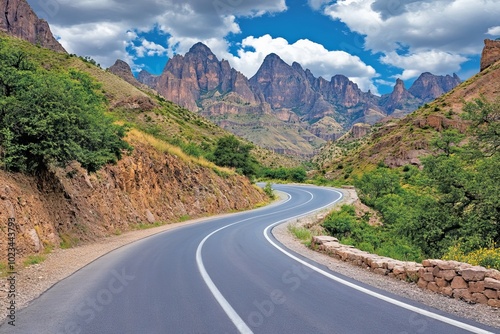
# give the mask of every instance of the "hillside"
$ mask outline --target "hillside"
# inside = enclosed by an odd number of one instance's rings
[[[266,196],[245,177],[238,175],[232,170],[218,167],[196,154],[205,145],[211,145],[228,133],[199,116],[162,99],[136,88],[115,75],[73,55],[52,51],[0,33],[0,52],[4,55],[20,55],[29,70],[38,67],[40,72],[65,78],[72,73],[86,73],[100,85],[98,93],[105,97],[107,115],[114,118],[115,123],[125,125],[128,129],[125,139],[133,149],[129,152],[122,152],[122,158],[115,164],[108,164],[94,173],[90,173],[77,162],[73,162],[65,167],[55,164],[36,173],[21,173],[5,170],[4,160],[0,172],[0,222],[5,227],[9,218],[15,218],[18,225],[16,239],[19,258],[61,247],[68,247],[136,228],[151,226],[158,223],[170,223],[189,218],[251,208],[266,200]],[[7,253],[6,243],[2,243],[0,261],[4,261]],[[7,241],[7,229],[2,227],[0,237]],[[2,103],[11,97],[9,93],[0,97]],[[3,80],[2,87],[9,87],[17,83],[11,82],[6,86]]]
[[[373,124],[388,116],[399,118],[413,111],[421,105],[443,94],[461,82],[457,75],[437,76],[424,72],[407,91],[402,81],[397,82],[392,93],[380,97],[368,92],[362,92],[356,84],[343,75],[336,75],[329,81],[321,77],[317,78],[309,71],[296,62],[290,65],[285,62],[276,54],[268,54],[256,74],[249,79],[231,67],[227,60],[219,60],[207,46],[198,42],[184,55],[177,55],[168,61],[161,75],[155,76],[143,70],[138,76],[138,81],[150,87],[167,99],[207,118],[224,128],[260,146],[268,148],[276,152],[285,153],[305,158],[313,156],[318,148],[328,141],[337,139],[347,132],[353,124],[361,122]],[[119,75],[130,81],[133,74],[119,71]]]
[[[402,260],[420,261],[425,258],[453,260],[500,270],[500,231],[498,223],[500,219],[500,135],[500,41],[487,41],[481,63],[482,71],[447,94],[424,106],[401,120],[388,120],[367,131],[361,125],[337,142],[328,146],[317,159],[320,171],[316,176],[317,181],[325,183],[325,178],[338,183],[351,183],[355,186],[361,202],[377,212],[381,225],[373,226],[368,223],[373,215],[357,211],[355,206],[345,206],[325,219],[322,225],[327,232],[342,242],[376,254]],[[477,302],[472,298],[455,293],[454,298]]]
[[[468,128],[468,122],[460,117],[463,112],[464,102],[469,102],[482,96],[490,101],[495,101],[500,95],[500,71],[499,52],[486,53],[486,57],[497,60],[482,71],[444,95],[421,107],[413,113],[400,120],[389,119],[374,126],[369,136],[357,141],[349,141],[348,146],[345,142],[337,143],[329,143],[316,158],[316,162],[325,173],[331,178],[343,177],[348,178],[351,174],[358,175],[363,171],[370,170],[381,163],[390,167],[397,167],[409,164],[421,166],[420,157],[425,156],[431,153],[430,141],[445,129],[456,129],[464,134]],[[349,176],[340,166],[348,166]]]

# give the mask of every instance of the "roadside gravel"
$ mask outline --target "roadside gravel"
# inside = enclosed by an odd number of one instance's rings
[[[16,306],[19,311],[59,281],[67,277],[98,258],[113,250],[149,236],[182,226],[193,224],[206,220],[206,217],[186,222],[167,225],[146,230],[133,231],[125,233],[119,236],[112,236],[98,241],[98,242],[69,249],[58,249],[47,255],[44,262],[18,270],[16,285]],[[326,266],[336,272],[398,295],[418,301],[435,308],[460,316],[469,318],[488,325],[500,328],[500,310],[478,304],[472,305],[419,289],[416,285],[382,276],[311,250],[306,247],[293,237],[288,230],[288,224],[303,224],[312,222],[317,218],[317,214],[277,226],[272,232],[279,241],[292,250],[317,262]],[[0,319],[5,319],[7,315],[7,279],[3,277],[0,281],[0,298],[1,302]],[[342,190],[344,197],[341,203],[351,203],[356,199],[355,192],[348,190]]]

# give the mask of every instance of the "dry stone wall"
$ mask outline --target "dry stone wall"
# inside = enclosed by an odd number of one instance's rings
[[[375,273],[407,281],[415,282],[420,288],[425,289],[453,298],[462,300],[466,302],[486,304],[492,307],[500,308],[500,271],[472,265],[455,261],[448,261],[433,259],[425,260],[421,263],[401,261],[376,255],[339,243],[338,239],[328,236],[314,236],[312,240],[312,247],[339,259],[371,270]]]

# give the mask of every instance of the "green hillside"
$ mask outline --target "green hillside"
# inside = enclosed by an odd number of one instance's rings
[[[442,258],[463,261],[488,267],[500,268],[500,156],[500,97],[497,92],[500,85],[500,61],[462,84],[449,93],[422,107],[402,120],[376,125],[366,137],[358,139],[345,138],[326,147],[316,161],[319,168],[316,178],[321,182],[348,183],[354,184],[363,203],[377,210],[380,214],[382,226],[369,226],[369,214],[356,214],[354,208],[347,207],[327,218],[323,225],[326,230],[346,243],[352,244],[364,250],[404,260],[420,260],[424,258]]]
[[[135,129],[167,144],[181,149],[183,153],[197,160],[211,159],[219,139],[230,134],[204,118],[159,97],[154,95],[149,91],[141,91],[115,75],[103,69],[91,59],[86,59],[73,55],[58,53],[31,44],[22,40],[0,34],[0,45],[2,56],[2,81],[18,80],[27,86],[17,91],[25,91],[40,96],[45,94],[54,95],[56,100],[60,100],[61,104],[73,102],[88,105],[89,109],[88,115],[92,115],[96,126],[107,124],[109,130],[117,136],[115,140],[124,136],[126,130]],[[67,115],[58,109],[53,112],[46,105],[44,110],[54,118],[52,124],[61,126],[53,131],[68,131],[65,135],[56,134],[48,139],[39,155],[63,164],[72,159],[79,161],[93,171],[105,163],[115,161],[120,158],[123,149],[127,149],[126,143],[115,142],[108,152],[101,152],[101,156],[91,158],[99,162],[93,165],[83,160],[89,159],[90,153],[79,152],[85,148],[76,145],[77,139],[70,143],[75,149],[70,153],[68,147],[59,147],[51,159],[47,154],[52,143],[61,143],[61,138],[67,138],[74,129],[61,122],[61,117],[79,117],[83,114],[77,110]],[[297,166],[298,161],[256,147],[252,152],[258,162],[264,166],[283,167]],[[12,148],[10,157],[15,160],[14,155],[26,155],[27,150],[32,151],[32,147],[25,146],[21,149],[24,139],[20,137],[15,149]],[[39,118],[38,122],[39,134],[47,132],[45,116],[38,112]],[[80,143],[99,146],[97,142],[92,144],[90,139],[81,137]],[[4,157],[6,150],[6,139],[10,134],[4,133],[2,142]],[[4,161],[4,168],[14,167],[10,161]],[[75,94],[64,94],[64,92],[73,92],[73,88],[81,93]],[[16,69],[16,57],[23,60]],[[94,134],[95,130],[89,129],[83,133]],[[26,115],[26,121],[33,120],[32,115]],[[93,115],[90,110],[99,110],[99,114]],[[38,91],[38,86],[45,86],[44,91]],[[15,71],[17,78],[8,77]],[[30,96],[18,97],[28,101]],[[10,115],[16,115],[15,111],[10,109]],[[94,104],[83,101],[93,99]],[[15,171],[23,168],[10,168]],[[19,108],[26,111],[31,108]],[[18,165],[24,164],[20,159]],[[59,116],[53,116],[59,112]]]

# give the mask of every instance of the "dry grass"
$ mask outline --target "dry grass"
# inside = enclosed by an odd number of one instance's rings
[[[135,141],[148,145],[152,147],[158,151],[162,153],[166,153],[177,156],[178,158],[187,163],[193,163],[200,166],[221,172],[228,175],[234,175],[235,171],[228,168],[220,167],[209,161],[203,158],[199,158],[188,155],[182,151],[182,149],[176,146],[170,144],[164,141],[158,139],[153,136],[140,131],[136,129],[131,129],[127,135],[126,140],[131,143]]]

